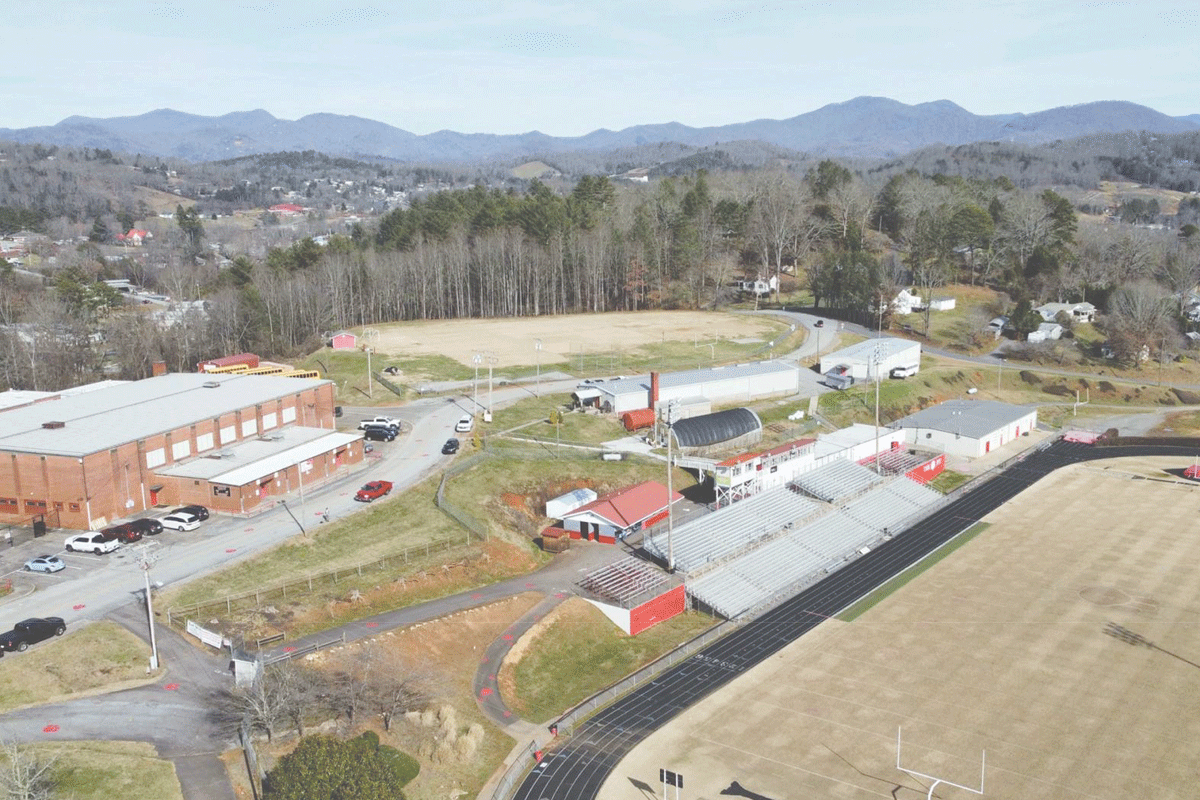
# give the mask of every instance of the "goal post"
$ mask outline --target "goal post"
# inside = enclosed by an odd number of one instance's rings
[[[981,773],[980,784],[978,789],[953,782],[947,779],[934,776],[908,768],[903,767],[901,762],[902,740],[902,727],[898,725],[897,742],[897,752],[896,769],[912,776],[926,779],[932,782],[928,791],[927,800],[931,800],[935,788],[941,783],[983,796],[986,771],[986,750],[982,751],[981,760]]]

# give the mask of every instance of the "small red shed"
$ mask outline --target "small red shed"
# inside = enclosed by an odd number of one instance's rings
[[[329,346],[336,350],[352,350],[356,348],[357,335],[353,333],[345,330],[332,334],[329,341]]]

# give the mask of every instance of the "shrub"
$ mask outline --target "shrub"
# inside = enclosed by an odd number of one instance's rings
[[[1111,383],[1107,381],[1099,381],[1098,387],[1101,392],[1110,393],[1115,393],[1116,391],[1115,386]]]
[[[1053,384],[1045,387],[1043,391],[1047,393],[1058,396],[1074,396],[1074,391],[1065,385],[1061,384]]]
[[[1031,385],[1038,385],[1042,382],[1040,377],[1034,373],[1027,370],[1021,370],[1019,376],[1024,383]]]
[[[265,779],[264,800],[338,800],[352,797],[356,800],[403,800],[401,768],[405,774],[411,773],[411,766],[402,763],[397,750],[395,756],[385,754],[376,734],[372,733],[346,742],[333,736],[317,735],[305,737],[294,751],[282,757]]]

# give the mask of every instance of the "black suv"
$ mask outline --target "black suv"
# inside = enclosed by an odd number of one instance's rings
[[[187,513],[195,516],[198,520],[203,521],[209,519],[209,511],[206,507],[199,505],[186,505],[172,510],[170,514],[183,513]]]
[[[453,454],[457,453],[460,447],[460,441],[456,438],[451,438],[446,441],[441,450],[442,454]]]
[[[30,618],[17,623],[11,631],[0,634],[0,649],[7,651],[25,651],[29,646],[55,636],[62,635],[66,629],[64,620],[56,616],[46,618]]]
[[[384,426],[378,427],[368,427],[363,432],[364,439],[372,441],[377,441],[392,442],[396,437],[396,433],[392,428]]]

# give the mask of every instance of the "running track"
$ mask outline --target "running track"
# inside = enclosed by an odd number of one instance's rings
[[[688,707],[789,644],[821,622],[936,549],[1055,469],[1077,462],[1113,457],[1171,455],[1192,459],[1198,454],[1191,448],[1148,446],[1099,448],[1059,441],[1042,451],[1036,452],[869,553],[767,612],[615,702],[581,725],[562,747],[549,751],[517,788],[514,800],[592,800],[617,763],[637,744]]]

